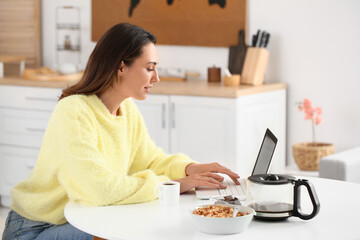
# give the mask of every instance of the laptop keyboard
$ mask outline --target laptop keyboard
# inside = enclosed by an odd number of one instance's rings
[[[227,196],[232,195],[230,196],[236,197],[240,200],[245,200],[246,194],[246,178],[241,178],[237,180],[240,182],[240,185],[236,185],[232,180],[231,178],[224,174],[218,174],[224,177],[223,185],[225,185],[228,187],[225,189],[200,187],[196,188],[196,194],[198,199],[204,199],[217,198],[223,196]]]
[[[245,179],[240,179],[240,185],[236,185],[230,178],[225,178],[223,185],[225,185],[228,187],[225,189],[218,189],[220,195],[227,196],[225,195],[240,196],[245,196],[246,192],[246,184]]]

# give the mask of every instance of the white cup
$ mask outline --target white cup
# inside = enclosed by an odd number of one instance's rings
[[[180,183],[178,182],[173,181],[169,181],[167,182],[163,182],[158,185],[154,187],[154,191],[155,195],[159,198],[161,206],[162,205],[176,205],[179,203],[180,191]]]

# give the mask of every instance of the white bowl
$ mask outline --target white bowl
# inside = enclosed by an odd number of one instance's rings
[[[211,217],[207,217],[194,214],[193,215],[193,211],[204,206],[200,206],[195,208],[190,209],[190,214],[194,224],[199,231],[210,234],[234,234],[242,232],[247,228],[251,221],[255,212],[253,208],[242,206],[237,206],[240,212],[246,212],[249,214],[244,216],[225,218]],[[207,206],[209,205],[204,205]]]

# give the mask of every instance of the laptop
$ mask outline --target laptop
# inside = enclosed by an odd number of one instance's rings
[[[236,185],[231,179],[230,177],[224,174],[218,174],[224,177],[224,182],[222,183],[228,187],[226,189],[210,188],[200,187],[195,189],[197,198],[200,199],[206,199],[219,197],[231,195],[241,200],[244,200],[246,195],[246,178],[239,178],[240,185]],[[276,146],[278,140],[272,132],[267,128],[255,162],[252,172],[251,176],[261,174],[267,174]]]

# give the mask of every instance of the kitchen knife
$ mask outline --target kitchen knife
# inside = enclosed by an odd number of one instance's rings
[[[253,35],[252,42],[252,46],[255,47],[257,46],[257,44],[260,34],[261,30],[259,28],[256,35]]]
[[[266,48],[269,42],[270,37],[270,33],[267,33],[266,39],[264,44],[264,48]]]
[[[263,47],[265,43],[267,34],[264,30],[261,35],[259,46],[259,47]]]
[[[255,47],[256,45],[256,35],[252,35],[252,47]]]

